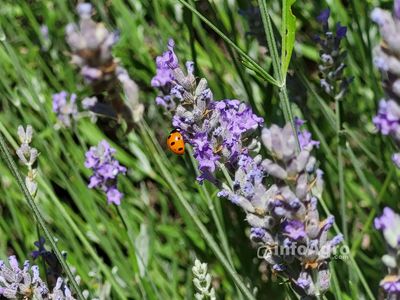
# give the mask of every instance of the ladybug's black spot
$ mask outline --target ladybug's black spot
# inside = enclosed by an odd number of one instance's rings
[[[178,136],[177,139],[178,140],[180,140],[182,138]]]
[[[175,144],[175,142],[173,142],[169,145],[174,146]]]
[[[181,146],[179,149],[178,147],[178,151],[182,151],[183,149]]]

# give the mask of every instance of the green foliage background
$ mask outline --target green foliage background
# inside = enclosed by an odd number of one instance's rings
[[[134,0],[92,1],[97,13],[94,18],[121,32],[121,38],[113,52],[141,88],[140,98],[146,107],[145,122],[128,135],[116,124],[114,134],[106,133],[87,119],[80,119],[72,129],[55,130],[56,117],[52,111],[51,95],[62,90],[77,93],[80,99],[91,94],[77,71],[69,62],[69,50],[64,38],[66,24],[77,20],[73,1],[18,1],[4,0],[0,11],[0,129],[13,151],[17,146],[16,130],[19,124],[31,124],[35,130],[33,144],[39,151],[39,191],[35,201],[40,208],[49,229],[58,241],[58,248],[67,252],[67,261],[82,278],[81,287],[104,299],[194,299],[191,269],[195,256],[207,263],[214,278],[213,283],[220,299],[246,299],[223,261],[227,261],[238,274],[237,278],[251,291],[257,290],[256,299],[282,299],[294,297],[285,283],[271,277],[256,258],[256,250],[250,243],[243,213],[231,204],[216,197],[217,190],[209,184],[200,185],[195,181],[197,169],[189,151],[182,159],[166,152],[164,141],[170,130],[170,117],[164,115],[154,103],[156,92],[149,84],[155,72],[154,58],[164,51],[168,37],[174,38],[179,59],[195,61],[197,77],[206,77],[216,99],[236,98],[249,102],[266,123],[285,124],[277,88],[246,68],[237,52],[193,13],[174,0]],[[305,118],[314,138],[322,142],[316,154],[325,173],[326,185],[320,214],[333,213],[340,231],[343,217],[340,205],[339,182],[344,184],[346,222],[352,259],[332,261],[332,287],[327,299],[356,299],[377,297],[379,283],[385,271],[379,259],[385,252],[383,238],[372,228],[373,219],[386,205],[398,210],[398,173],[389,159],[394,147],[389,140],[375,133],[371,119],[383,94],[379,75],[372,65],[372,48],[379,43],[379,33],[367,16],[375,6],[391,9],[392,1],[296,1],[292,8],[297,20],[296,40],[287,80],[287,94],[294,114]],[[338,21],[349,27],[345,45],[348,52],[348,75],[354,76],[354,81],[343,103],[343,159],[344,171],[343,178],[338,177],[337,140],[333,103],[319,90],[317,65],[319,57],[313,37],[320,29],[315,17],[328,5],[332,12],[332,26]],[[15,253],[21,262],[28,257],[38,236],[38,229],[28,205],[6,165],[0,162],[0,259]],[[249,0],[188,1],[269,74],[273,74],[273,60],[281,57],[270,56],[254,35],[246,34],[251,30],[245,16],[239,12],[249,7]],[[107,204],[103,193],[86,188],[90,173],[83,165],[84,155],[88,148],[105,137],[117,151],[117,157],[129,170],[127,175],[119,181],[125,197],[119,210]],[[267,4],[277,40],[281,24],[282,4],[277,0]],[[40,33],[40,24],[48,25],[51,43],[48,50],[43,49],[44,40]],[[198,220],[216,244],[219,254],[202,233]],[[257,33],[265,40],[262,22]]]

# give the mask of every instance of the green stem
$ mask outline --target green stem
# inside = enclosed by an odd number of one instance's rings
[[[339,187],[340,207],[342,222],[342,230],[345,240],[348,241],[348,232],[347,219],[346,200],[345,196],[344,173],[343,153],[342,144],[342,130],[341,115],[341,111],[342,107],[341,106],[342,102],[338,99],[335,99],[335,105],[336,125],[337,147],[337,157],[338,167]]]
[[[62,266],[66,273],[69,280],[79,299],[84,300],[82,293],[73,275],[64,258],[59,250],[53,237],[46,225],[43,217],[32,196],[29,192],[19,171],[15,163],[7,146],[4,138],[2,133],[0,133],[0,147],[1,155],[3,159],[6,163],[9,169],[17,181],[19,187],[23,193],[33,214],[36,221],[40,227],[44,234],[46,238],[50,243],[51,247],[55,254],[59,262]]]
[[[136,257],[133,259],[134,263],[133,267],[136,274],[139,274],[139,280],[142,281],[141,275],[140,274],[140,270],[137,259],[139,259],[142,265],[147,278],[151,278],[148,273],[146,265],[143,258],[141,254],[138,250],[135,243],[135,238],[131,228],[129,227],[125,216],[123,211],[120,206],[115,206],[118,215],[126,231],[132,248],[131,251],[133,251],[132,256]],[[153,281],[150,280],[150,283],[151,287],[156,295],[158,299],[161,299],[161,296]],[[140,286],[142,294],[146,296],[146,294],[142,287]]]
[[[300,145],[298,139],[297,133],[294,122],[293,114],[291,108],[290,103],[287,92],[286,85],[286,78],[283,77],[278,51],[274,35],[271,20],[267,8],[266,0],[258,0],[261,11],[262,20],[264,25],[264,30],[266,34],[267,43],[269,50],[271,54],[272,63],[275,77],[278,78],[279,83],[279,95],[281,107],[284,115],[285,122],[290,123],[297,145],[297,151],[300,152]]]

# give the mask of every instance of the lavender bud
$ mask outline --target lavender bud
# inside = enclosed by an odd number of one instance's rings
[[[320,54],[321,61],[319,66],[320,74],[320,85],[324,92],[333,98],[342,99],[348,88],[348,86],[352,80],[351,78],[345,78],[343,74],[343,70],[345,66],[344,61],[346,57],[346,52],[341,52],[340,45],[341,41],[345,38],[347,32],[347,28],[337,23],[336,28],[336,32],[330,31],[328,21],[330,14],[329,9],[325,9],[316,19],[322,24],[322,30],[323,34],[316,39],[321,49]]]

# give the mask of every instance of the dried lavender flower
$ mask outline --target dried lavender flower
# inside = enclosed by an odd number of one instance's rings
[[[37,183],[36,179],[37,173],[37,169],[33,167],[35,164],[39,153],[37,149],[29,146],[32,140],[33,130],[31,125],[27,125],[26,129],[20,124],[17,131],[20,142],[20,146],[17,148],[16,153],[19,159],[27,168],[28,172],[25,178],[25,184],[28,190],[32,196],[35,196],[37,191]]]
[[[143,115],[144,107],[139,101],[139,90],[136,84],[129,76],[126,70],[118,64],[118,60],[112,55],[112,48],[117,42],[119,38],[118,31],[110,32],[103,23],[97,23],[91,19],[93,12],[92,5],[88,3],[80,3],[76,8],[80,18],[79,24],[69,24],[66,29],[66,39],[72,51],[72,63],[78,66],[81,74],[84,78],[86,83],[91,86],[96,97],[106,93],[105,103],[112,104],[107,108],[111,111],[108,114],[112,117],[116,113],[122,116],[130,126],[135,122],[140,121]],[[125,99],[121,96],[121,92],[125,95]]]
[[[107,141],[103,140],[96,146],[91,147],[86,154],[85,167],[91,169],[94,174],[90,177],[89,188],[99,188],[105,192],[107,197],[108,203],[113,203],[119,206],[123,195],[117,188],[117,178],[119,174],[126,174],[126,168],[120,165],[118,161],[114,157],[115,149],[111,148]]]
[[[341,51],[340,47],[341,41],[345,38],[347,31],[347,27],[341,26],[339,22],[336,25],[336,32],[330,31],[328,22],[330,14],[330,10],[325,8],[317,18],[317,20],[322,26],[323,33],[321,36],[317,36],[315,39],[320,46],[320,62],[319,66],[320,76],[320,85],[325,92],[333,98],[341,100],[346,92],[350,83],[352,82],[353,78],[346,78],[343,73],[346,66],[345,61],[347,53],[345,51]]]
[[[378,25],[382,40],[381,44],[376,46],[373,51],[373,58],[375,66],[382,72],[382,83],[386,93],[386,98],[380,100],[379,107],[377,114],[372,120],[379,132],[384,135],[390,135],[394,140],[398,148],[400,145],[400,62],[399,56],[400,50],[400,41],[398,33],[398,28],[400,28],[400,21],[399,10],[400,4],[399,0],[394,0],[394,6],[393,13],[376,7],[371,14],[371,19]],[[392,158],[395,165],[400,168],[398,154],[394,154]]]
[[[15,256],[10,256],[8,266],[2,261],[0,261],[0,296],[1,296],[7,299],[30,299],[32,298],[40,300],[48,300],[52,299],[67,300],[75,300],[70,290],[61,277],[57,279],[57,284],[51,292],[45,282],[40,278],[38,265],[30,266],[29,261],[25,261],[22,268],[19,267],[19,264]]]
[[[375,218],[374,223],[376,229],[382,231],[384,237],[387,245],[388,253],[382,257],[382,261],[387,268],[388,274],[381,280],[380,285],[387,295],[386,299],[393,300],[400,298],[400,267],[398,261],[398,255],[400,248],[400,215],[396,214],[393,210],[388,207],[384,207],[383,214],[379,217]]]
[[[197,300],[214,300],[216,299],[215,292],[214,288],[211,286],[211,280],[212,280],[211,276],[208,272],[206,263],[202,263],[197,259],[196,259],[193,267],[192,268],[193,276],[194,274],[193,282],[198,292],[194,295]]]
[[[254,114],[249,106],[237,100],[228,100],[214,101],[211,90],[207,86],[207,81],[203,78],[197,82],[193,74],[193,63],[186,62],[187,74],[180,68],[178,60],[174,52],[174,43],[170,39],[167,52],[157,58],[157,73],[151,82],[161,92],[155,101],[173,114],[173,126],[180,129],[187,142],[193,146],[195,158],[198,162],[201,173],[199,180],[208,180],[222,187],[217,196],[226,198],[243,209],[246,214],[246,220],[251,227],[250,238],[260,244],[260,248],[266,251],[262,257],[273,271],[289,279],[294,289],[304,298],[322,295],[329,287],[330,276],[328,263],[334,249],[343,239],[341,235],[328,240],[328,230],[332,227],[334,220],[332,216],[320,221],[317,204],[323,188],[323,172],[316,167],[317,161],[310,153],[319,143],[313,140],[310,133],[300,129],[304,121],[296,119],[296,137],[288,123],[283,129],[275,125],[262,130],[262,141],[269,154],[269,159],[257,154],[261,143],[251,135],[260,128],[263,120]],[[229,186],[219,181],[216,171],[226,167],[234,176],[233,185]],[[298,154],[296,138],[300,140],[301,150]]]
[[[77,98],[76,94],[72,93],[70,97],[66,91],[62,91],[59,93],[53,94],[53,112],[55,112],[58,120],[61,125],[65,127],[71,127],[72,121],[78,117],[78,108],[76,102],[76,98]],[[69,96],[69,100],[68,97]]]

